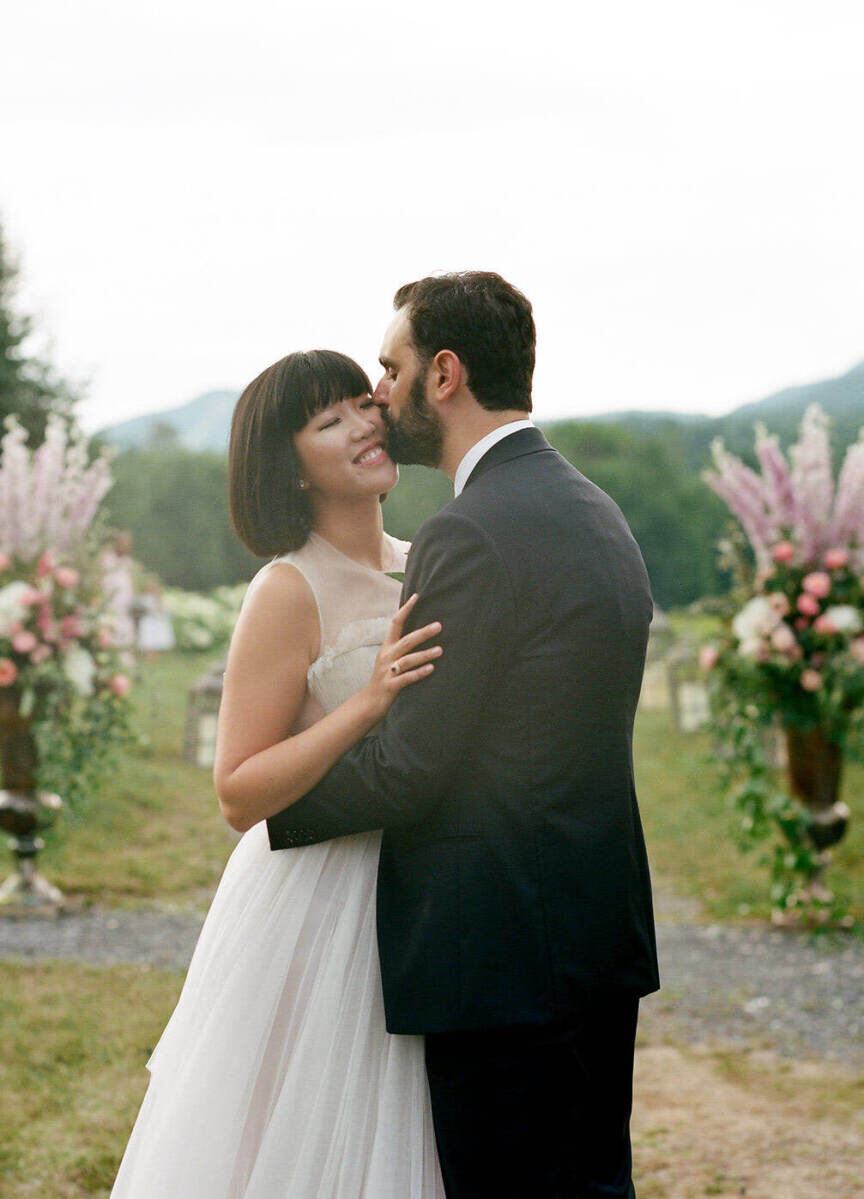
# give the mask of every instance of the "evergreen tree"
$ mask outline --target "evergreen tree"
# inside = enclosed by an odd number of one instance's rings
[[[16,312],[14,304],[19,269],[8,248],[3,230],[0,225],[0,426],[7,415],[14,413],[28,432],[31,447],[43,442],[48,412],[56,411],[73,424],[72,409],[77,399],[68,383],[59,377],[49,363],[28,351],[27,344],[33,330],[32,318]]]

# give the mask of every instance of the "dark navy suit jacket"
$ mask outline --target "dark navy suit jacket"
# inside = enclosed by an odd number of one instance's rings
[[[443,654],[431,676],[403,690],[377,731],[359,743],[307,795],[267,822],[271,847],[284,850],[366,830],[384,829],[378,881],[378,937],[388,1030],[400,1034],[568,1021],[587,992],[650,993],[659,987],[649,874],[634,782],[631,736],[644,665],[653,598],[640,551],[617,505],[531,429],[516,431],[493,446],[475,467],[463,492],[421,528],[409,555],[403,594],[420,593],[410,626],[441,620]]]

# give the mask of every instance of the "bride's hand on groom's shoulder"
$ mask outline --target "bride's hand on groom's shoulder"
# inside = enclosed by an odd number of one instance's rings
[[[434,670],[434,661],[443,651],[440,645],[419,649],[422,645],[441,631],[441,622],[434,622],[404,635],[405,623],[418,598],[416,592],[398,610],[392,620],[376,661],[371,680],[363,690],[376,721],[384,716],[401,690],[426,677]]]

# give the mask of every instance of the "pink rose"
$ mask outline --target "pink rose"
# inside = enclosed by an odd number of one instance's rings
[[[73,638],[80,637],[83,632],[82,624],[78,616],[73,614],[62,617],[61,624],[61,633],[64,638]]]
[[[828,548],[823,557],[823,563],[828,570],[840,569],[846,566],[849,560],[849,555],[846,550],[838,547]]]
[[[18,675],[18,670],[16,665],[10,658],[0,658],[0,686],[10,686],[16,679]]]
[[[822,687],[822,676],[816,671],[808,668],[802,671],[800,682],[802,688],[813,693]]]
[[[790,602],[785,594],[781,592],[771,592],[767,597],[773,612],[780,617],[784,617],[790,612],[791,608]]]
[[[829,593],[832,585],[830,576],[824,572],[819,571],[810,573],[803,578],[802,585],[804,591],[818,598],[825,598]]]
[[[708,644],[701,647],[699,653],[699,664],[702,670],[708,671],[712,669],[717,663],[719,656],[717,648],[713,645]]]
[[[14,635],[11,640],[11,644],[16,651],[23,654],[29,653],[37,644],[37,639],[32,632],[25,630]]]
[[[795,547],[793,543],[789,541],[781,541],[772,546],[772,555],[777,562],[786,563],[790,562],[795,556]]]
[[[794,633],[788,625],[784,623],[779,626],[771,635],[771,643],[774,649],[781,653],[789,653],[793,648],[797,646],[797,640]]]
[[[851,655],[859,665],[864,666],[864,637],[859,637],[852,640],[849,647]]]
[[[21,602],[27,606],[31,606],[38,603],[45,602],[46,598],[38,588],[31,586],[26,592],[22,592],[21,597]]]
[[[62,587],[74,587],[80,581],[80,575],[78,571],[73,568],[60,566],[55,570],[54,576],[58,584]]]
[[[802,616],[795,619],[794,623],[796,630],[802,631],[808,627],[809,623],[808,619]]]
[[[109,680],[109,685],[114,694],[121,697],[127,694],[131,688],[132,684],[128,676],[124,674],[116,674]]]
[[[43,620],[40,615],[40,619],[36,622],[44,640],[55,644],[58,640],[59,635],[56,623],[51,618],[46,616]]]
[[[798,597],[796,606],[799,612],[806,616],[812,617],[818,615],[820,611],[820,606],[818,601],[812,593],[808,592],[804,592]]]
[[[825,614],[821,614],[813,623],[813,630],[818,633],[829,635],[836,634],[837,630],[831,619]]]
[[[0,570],[5,570],[10,564],[11,559],[9,557],[4,551],[0,551]]]
[[[37,664],[49,657],[52,652],[51,647],[44,643],[39,643],[32,651],[29,656],[32,663]]]
[[[51,551],[45,551],[40,557],[36,566],[36,574],[40,577],[46,577],[55,569],[56,563]]]

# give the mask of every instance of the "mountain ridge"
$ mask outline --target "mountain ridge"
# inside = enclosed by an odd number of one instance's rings
[[[713,437],[722,436],[739,453],[752,444],[754,423],[764,419],[784,442],[792,437],[809,403],[818,402],[833,420],[836,440],[847,444],[856,434],[858,424],[864,424],[864,359],[843,374],[805,384],[789,386],[759,400],[745,403],[722,416],[643,409],[632,409],[592,415],[557,418],[538,423],[551,428],[566,423],[600,423],[624,425],[636,433],[656,435],[675,432],[689,461],[703,457]],[[179,406],[140,415],[99,429],[96,436],[121,448],[145,445],[160,425],[172,427],[180,443],[190,450],[227,453],[231,418],[240,391],[225,388],[208,391]]]

